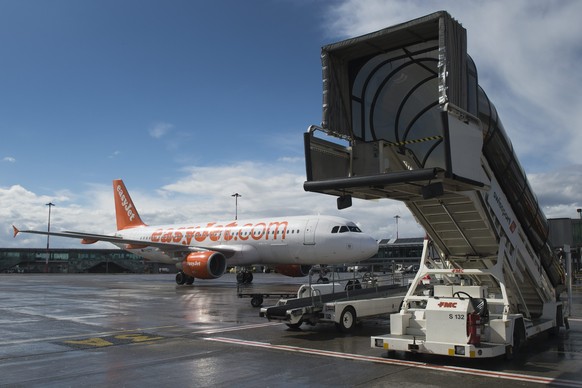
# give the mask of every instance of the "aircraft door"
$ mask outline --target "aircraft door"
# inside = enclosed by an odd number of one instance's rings
[[[318,221],[318,219],[308,219],[308,220],[305,227],[304,236],[304,245],[315,245],[315,232]]]

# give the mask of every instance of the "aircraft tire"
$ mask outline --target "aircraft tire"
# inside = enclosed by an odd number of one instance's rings
[[[176,275],[175,280],[178,285],[182,285],[186,283],[187,277],[182,271],[179,271]]]
[[[187,285],[192,285],[194,283],[195,279],[194,277],[188,276],[187,277],[185,283]]]

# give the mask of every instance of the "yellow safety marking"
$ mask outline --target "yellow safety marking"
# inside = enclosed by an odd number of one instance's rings
[[[476,351],[472,350],[470,352],[470,358],[475,358],[476,353],[474,352]]]
[[[383,348],[385,349],[389,349],[389,344],[386,342],[383,343]]]
[[[450,349],[452,348],[448,349],[448,355],[450,356],[454,356],[455,354],[455,353],[454,349]]]
[[[438,136],[433,136],[417,139],[408,140],[400,142],[395,143],[390,141],[390,145],[396,146],[400,146],[404,145],[411,144],[419,143],[429,141],[440,140],[444,137],[443,136],[437,135]]]
[[[121,345],[150,342],[163,339],[165,337],[159,336],[152,336],[141,333],[130,333],[126,334],[120,334],[112,336],[94,337],[77,340],[70,340],[62,341],[61,344],[68,345],[73,347],[90,348],[98,348],[115,345]]]
[[[74,340],[62,341],[66,344],[74,345],[78,345],[90,347],[104,347],[113,345],[113,343],[103,339],[95,337],[96,338],[90,338],[82,340]]]
[[[124,340],[128,340],[132,342],[142,342],[158,340],[163,339],[163,337],[154,337],[146,335],[140,334],[125,334],[121,335],[118,335],[114,337],[117,339]]]

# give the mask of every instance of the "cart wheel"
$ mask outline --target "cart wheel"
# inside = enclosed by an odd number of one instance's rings
[[[301,321],[297,322],[299,323],[291,324],[287,323],[286,325],[291,329],[296,330],[300,329],[300,325],[301,326],[303,322]]]
[[[340,322],[336,325],[341,332],[346,333],[352,332],[355,329],[357,321],[356,310],[351,306],[347,306],[342,312],[340,318]]]
[[[252,297],[251,301],[251,305],[256,308],[260,307],[262,305],[263,301],[263,297],[259,295],[256,295]]]

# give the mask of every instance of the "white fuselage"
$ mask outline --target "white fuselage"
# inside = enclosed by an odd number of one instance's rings
[[[371,237],[361,232],[354,223],[339,217],[321,216],[316,215],[217,222],[194,224],[155,226],[146,226],[117,231],[116,235],[125,239],[144,241],[144,247],[129,247],[122,243],[119,246],[152,261],[174,263],[183,259],[183,255],[172,256],[166,249],[164,253],[158,248],[146,247],[147,243],[172,243],[178,246],[200,248],[222,252],[227,259],[228,265],[275,264],[336,264],[361,261],[377,254],[378,243]]]

